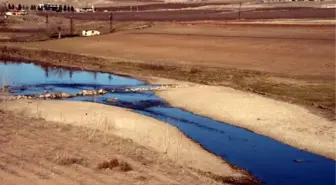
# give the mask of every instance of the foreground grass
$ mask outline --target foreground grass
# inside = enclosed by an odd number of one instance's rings
[[[125,61],[112,61],[109,59],[58,52],[43,50],[38,50],[26,49],[14,47],[0,46],[0,60],[4,60],[13,61],[17,60],[24,61],[34,61],[41,64],[75,68],[97,71],[116,73],[116,74],[146,76],[160,77],[211,85],[223,85],[246,91],[256,93],[273,98],[305,106],[316,114],[322,115],[329,119],[335,119],[335,86],[334,79],[321,81],[310,77],[300,77],[296,78],[281,77],[280,75],[248,70],[240,70],[236,69],[203,67],[188,65],[172,65],[152,63],[141,63]],[[269,80],[271,77],[286,78],[286,81],[280,81]]]
[[[28,112],[12,112],[5,110],[4,106],[5,102],[0,101],[0,141],[2,149],[2,169],[4,173],[0,174],[0,178],[4,184],[20,184],[21,180],[28,181],[33,184],[60,184],[59,179],[66,180],[73,184],[93,184],[107,184],[106,182],[117,184],[146,184],[150,185],[165,184],[191,184],[192,182],[198,184],[211,184],[215,185],[226,184],[247,185],[260,183],[253,178],[237,178],[233,176],[222,176],[189,167],[183,166],[167,158],[164,154],[138,144],[130,139],[122,138],[108,132],[86,127],[85,125],[79,126],[47,121],[42,119],[31,118]],[[32,178],[37,176],[42,178]],[[141,181],[146,182],[139,182],[139,176]]]

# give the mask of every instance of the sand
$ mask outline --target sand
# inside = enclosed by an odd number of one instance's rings
[[[248,129],[252,131],[272,138],[297,148],[306,150],[336,160],[335,152],[336,150],[335,139],[335,123],[326,119],[313,114],[306,109],[297,105],[287,103],[268,98],[258,95],[241,91],[226,87],[205,86],[192,87],[173,89],[157,92],[157,95],[163,98],[176,107],[182,108],[197,114],[209,117],[217,120]]]
[[[12,101],[7,104],[7,109],[11,111],[22,112],[29,116],[46,119],[44,120],[67,124],[83,126],[112,133],[118,136],[132,140],[136,143],[153,149],[158,152],[163,153],[169,158],[181,165],[190,167],[218,175],[227,176],[238,178],[247,176],[244,172],[234,168],[225,162],[220,158],[211,154],[203,149],[197,144],[183,135],[178,129],[170,125],[142,115],[138,114],[126,109],[94,103],[84,102],[58,101],[29,101],[24,100],[20,101]]]

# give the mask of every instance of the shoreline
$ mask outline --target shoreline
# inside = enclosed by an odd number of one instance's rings
[[[96,56],[88,56],[79,54],[48,50],[43,50],[36,48],[29,48],[0,44],[0,60],[7,60],[17,62],[23,61],[40,65],[59,67],[70,69],[91,71],[109,73],[126,77],[136,78],[148,82],[151,80],[147,77],[154,78],[169,79],[177,81],[182,81],[188,83],[194,83],[206,85],[225,86],[246,92],[262,95],[266,97],[306,107],[308,109],[315,114],[326,118],[335,121],[335,109],[329,106],[324,104],[324,101],[318,102],[312,101],[307,101],[306,97],[300,97],[301,92],[296,95],[274,93],[272,89],[268,90],[263,87],[277,85],[280,91],[288,90],[302,91],[302,87],[295,87],[296,80],[299,84],[303,77],[291,78],[277,74],[272,75],[264,72],[235,69],[221,69],[215,73],[223,74],[208,82],[207,77],[212,78],[215,69],[205,69],[205,72],[200,66],[183,66],[183,68],[175,65],[168,66],[163,64],[145,63],[134,61],[126,61],[120,60],[114,61],[110,59]],[[267,81],[260,84],[247,84],[243,81],[236,82],[235,79],[230,79],[226,84],[218,84],[216,80],[223,79],[227,79],[228,76],[232,76],[231,71],[236,71],[233,73],[241,73],[246,76],[255,76],[258,83],[263,79]],[[331,84],[330,79],[326,79],[327,82],[319,84],[322,88]],[[274,77],[278,80],[272,81],[266,80],[271,77]],[[294,84],[290,84],[286,84],[289,80],[294,80]],[[309,77],[314,82],[321,82],[316,81],[315,77]],[[308,85],[306,90],[305,86],[303,90],[307,91],[311,90]],[[196,75],[205,77],[205,79],[194,77]],[[282,86],[282,81],[286,81],[284,86]],[[288,85],[290,85],[290,89],[288,89]],[[241,78],[239,75],[237,78]]]
[[[127,139],[129,139],[143,146],[151,148],[158,152],[162,153],[172,160],[181,165],[191,167],[191,168],[205,173],[209,173],[227,180],[228,183],[233,182],[252,184],[256,184],[259,182],[247,172],[233,165],[228,163],[219,157],[207,151],[197,143],[187,137],[175,127],[168,124],[140,114],[131,111],[127,109],[111,106],[87,102],[37,100],[28,101],[20,100],[8,102],[6,108],[15,113],[23,113],[30,117],[37,118],[41,118],[46,120],[63,124],[67,124],[87,127],[87,128],[100,130]],[[80,107],[78,110],[73,107]],[[189,151],[193,151],[191,156]]]
[[[336,128],[333,122],[309,113],[305,108],[295,105],[252,94],[226,87],[203,86],[201,87],[190,87],[182,89],[172,89],[156,92],[157,96],[164,99],[170,104],[175,107],[200,115],[251,131],[257,134],[266,136],[290,146],[302,150],[306,150],[315,154],[320,155],[333,160],[336,160],[335,134]],[[196,94],[202,94],[202,98],[197,98]]]

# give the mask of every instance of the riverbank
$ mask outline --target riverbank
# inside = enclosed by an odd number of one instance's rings
[[[225,183],[225,178],[208,173],[203,173],[195,169],[180,165],[169,159],[166,156],[147,147],[142,147],[129,139],[125,139],[106,132],[93,129],[83,126],[78,126],[61,123],[57,123],[29,117],[24,114],[20,114],[0,109],[0,142],[1,146],[0,179],[1,184],[18,184],[33,185],[37,184],[56,185],[63,184],[80,185],[90,185],[94,184],[98,185],[117,184],[123,185],[136,184],[156,185],[171,184],[181,185],[194,183],[207,185],[234,184],[240,184],[231,180],[231,182]]]
[[[143,146],[151,148],[165,156],[171,160],[182,166],[189,167],[203,172],[207,172],[221,178],[224,183],[253,183],[252,177],[242,170],[226,163],[221,159],[209,153],[191,140],[185,137],[178,129],[167,124],[156,120],[130,111],[126,109],[98,104],[85,102],[51,101],[11,101],[6,104],[6,109],[20,114],[24,114],[30,117],[39,118],[54,122],[73,125],[101,131],[109,134],[113,134],[126,139],[130,139],[134,142]]]
[[[28,61],[47,66],[55,66],[79,70],[83,70],[112,73],[124,76],[129,76],[141,79],[148,79],[148,77],[158,77],[208,85],[228,86],[243,91],[258,94],[275,99],[304,106],[314,114],[325,117],[330,120],[335,120],[335,86],[334,79],[330,76],[308,76],[290,77],[279,74],[258,71],[230,68],[204,67],[195,65],[183,64],[175,64],[157,63],[125,59],[116,57],[110,58],[95,55],[83,54],[43,49],[34,47],[20,46],[15,43],[10,44],[0,45],[0,60],[7,61]]]
[[[194,113],[237,126],[248,129],[258,134],[270,137],[289,145],[297,148],[321,155],[334,160],[336,159],[336,153],[335,136],[336,128],[334,122],[315,115],[311,113],[305,108],[295,105],[275,100],[261,96],[225,87],[205,86],[191,87],[176,89],[170,89],[158,92],[156,94],[169,102],[172,106],[181,108]]]

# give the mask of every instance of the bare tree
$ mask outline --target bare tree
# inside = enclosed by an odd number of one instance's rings
[[[0,27],[4,27],[6,24],[6,20],[5,22],[6,17],[7,7],[6,2],[2,3],[0,5]]]

